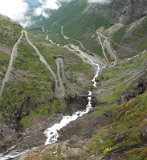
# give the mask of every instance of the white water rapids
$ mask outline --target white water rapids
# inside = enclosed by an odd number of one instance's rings
[[[22,152],[13,151],[15,152],[12,151],[10,154],[6,155],[0,154],[0,160],[7,160],[12,159],[25,153],[29,151],[30,150],[26,150]]]
[[[87,114],[92,108],[91,99],[92,99],[91,97],[92,93],[90,90],[88,94],[89,95],[88,99],[88,103],[85,110],[81,111],[79,111],[75,112],[72,116],[64,116],[60,122],[55,124],[51,127],[49,128],[44,132],[47,137],[47,139],[45,143],[45,145],[50,144],[57,142],[57,140],[59,136],[58,131],[64,127],[71,122],[76,120],[78,118],[84,115],[85,114]]]

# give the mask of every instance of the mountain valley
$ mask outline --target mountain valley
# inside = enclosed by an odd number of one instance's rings
[[[0,15],[0,160],[14,159],[17,160],[146,160],[147,150],[147,44],[147,4],[146,0],[111,0],[106,3],[102,3],[96,2],[92,3],[87,0],[72,0],[70,1],[61,1],[61,6],[56,10],[47,11],[49,18],[33,16],[31,11],[26,14],[32,17],[32,25],[23,28],[20,24],[3,15]],[[39,6],[41,2],[28,1],[31,6]]]

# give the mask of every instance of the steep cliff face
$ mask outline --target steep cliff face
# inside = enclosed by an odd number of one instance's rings
[[[124,24],[129,23],[136,20],[141,18],[142,17],[147,14],[147,1],[145,0],[115,0],[111,0],[110,3],[103,4],[95,3],[90,5],[90,10],[97,12],[95,13],[99,13],[99,12],[103,14],[107,17],[108,17],[115,22],[124,23]]]

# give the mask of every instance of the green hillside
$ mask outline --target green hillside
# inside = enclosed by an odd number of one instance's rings
[[[21,29],[20,25],[14,22],[11,22],[10,19],[1,15],[0,16],[0,43],[5,44],[6,44],[10,47],[13,47],[14,43],[16,42],[19,37],[19,36]]]

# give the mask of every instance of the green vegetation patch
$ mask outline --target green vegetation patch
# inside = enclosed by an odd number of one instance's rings
[[[115,106],[113,112],[113,119],[109,124],[99,128],[96,134],[87,142],[87,146],[91,149],[91,155],[96,154],[94,155],[101,156],[105,156],[109,154],[109,152],[111,152],[116,149],[125,146],[130,146],[136,144],[141,144],[142,142],[140,138],[140,131],[145,124],[146,111],[147,101],[147,92],[145,92],[145,93],[129,101],[124,104]],[[124,152],[124,153],[128,158],[132,159],[132,155],[134,159],[140,158],[144,159],[146,154],[146,150],[143,146],[138,148],[134,148]],[[121,136],[125,134],[124,138],[116,143],[113,138],[119,135]],[[94,114],[93,112],[92,114],[97,115],[101,115],[101,113],[102,112],[98,113],[97,109]],[[98,155],[98,151],[99,151],[101,150],[103,151],[101,155]],[[110,111],[113,107],[110,106]],[[98,109],[101,110],[101,109],[102,108]]]
[[[116,47],[115,43],[120,44],[123,40],[124,36],[126,32],[126,28],[127,29],[124,25],[124,27],[121,27],[117,32],[116,31],[112,37],[112,44],[114,48]]]
[[[9,56],[5,53],[1,51],[0,52],[0,66],[6,66],[8,64],[9,60]]]
[[[9,47],[13,47],[16,42],[20,36],[21,34],[21,29],[20,25],[13,22],[8,18],[0,15],[0,43],[8,45]]]
[[[131,36],[128,36],[130,37],[123,39],[128,42],[129,42],[137,40],[140,38],[144,37],[147,33],[147,17],[145,17],[144,21],[132,31]]]
[[[3,78],[6,71],[9,60],[10,57],[5,53],[4,54],[1,50],[0,52],[0,79],[2,79]]]

